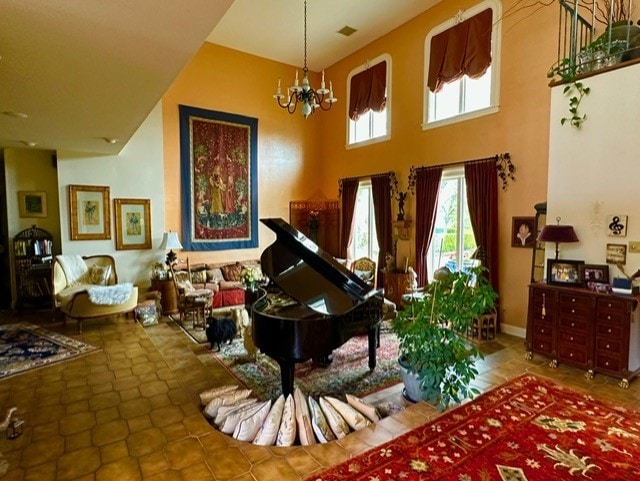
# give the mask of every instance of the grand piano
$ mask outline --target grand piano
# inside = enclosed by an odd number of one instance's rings
[[[276,218],[267,218],[260,221],[276,233],[277,240],[265,249],[261,257],[262,270],[270,278],[270,284],[262,291],[251,309],[253,342],[260,351],[277,361],[281,371],[282,391],[285,396],[293,392],[295,364],[311,359],[318,360],[329,360],[332,352],[354,336],[368,334],[369,369],[373,370],[376,365],[376,350],[383,303],[382,290],[376,290],[342,265],[313,242],[282,219]]]

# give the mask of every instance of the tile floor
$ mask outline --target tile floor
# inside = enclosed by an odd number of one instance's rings
[[[324,466],[332,465],[393,438],[439,415],[430,405],[419,403],[336,442],[308,447],[266,448],[238,442],[212,428],[200,413],[198,394],[209,387],[234,382],[208,353],[206,346],[196,345],[173,324],[164,319],[158,325],[145,329],[125,317],[87,321],[82,335],[78,335],[73,321],[66,326],[49,321],[51,314],[19,315],[0,313],[0,322],[22,321],[33,322],[100,347],[103,351],[0,381],[0,413],[12,405],[18,406],[19,417],[25,420],[23,435],[14,440],[0,439],[0,453],[8,460],[9,469],[3,480],[47,481],[58,480],[96,481],[167,481],[234,480],[241,481],[297,481]],[[636,408],[640,408],[640,380],[633,381],[629,390],[618,389],[615,379],[599,375],[592,380],[585,379],[583,372],[566,366],[551,370],[541,356],[526,362],[522,339],[501,334],[496,341],[482,343],[488,355],[479,365],[481,373],[476,382],[481,389],[489,389],[524,372],[534,372],[575,388],[588,391],[595,396]],[[368,398],[373,404],[385,401],[402,402],[400,387],[393,387]]]

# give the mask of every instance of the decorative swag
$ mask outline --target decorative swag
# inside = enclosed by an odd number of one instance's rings
[[[351,120],[356,121],[364,114],[370,110],[377,112],[381,112],[385,107],[386,103],[386,61],[382,61],[370,67],[364,71],[352,77],[350,87],[349,116]]]
[[[428,87],[434,93],[439,92],[445,84],[458,80],[465,74],[471,78],[477,78],[482,76],[491,64],[491,39],[493,14],[491,9],[487,9],[472,17],[459,23],[435,36],[431,39]]]

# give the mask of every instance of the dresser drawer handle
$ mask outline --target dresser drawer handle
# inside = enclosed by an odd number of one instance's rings
[[[573,321],[571,324],[571,327],[574,327],[575,325],[575,324]]]
[[[612,333],[612,330],[610,329],[608,329],[608,333]]]
[[[575,302],[576,301],[575,298],[572,298],[571,302]]]
[[[572,308],[571,313],[575,313],[575,310],[573,309]]]
[[[540,332],[543,333],[546,331],[543,329],[542,328]]]
[[[609,362],[607,362],[609,361],[605,362],[605,366],[609,366]]]
[[[572,335],[570,338],[570,341],[573,341],[574,339],[574,338]]]
[[[609,349],[610,347],[610,346],[608,343],[606,346],[606,349]]]
[[[570,357],[573,357],[574,354],[572,353],[570,353]]]
[[[611,316],[607,316],[607,320],[610,320],[611,318]]]
[[[612,304],[610,303],[608,303],[608,307],[612,307]]]

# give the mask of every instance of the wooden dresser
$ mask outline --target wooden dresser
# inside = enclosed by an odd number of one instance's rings
[[[637,301],[635,297],[596,293],[585,289],[547,285],[543,283],[529,285],[529,299],[526,341],[527,351],[527,358],[531,359],[535,352],[551,358],[550,366],[555,367],[561,362],[587,370],[586,376],[591,379],[598,372],[620,378],[620,387],[627,388],[630,380],[640,372],[640,317],[636,309]]]

